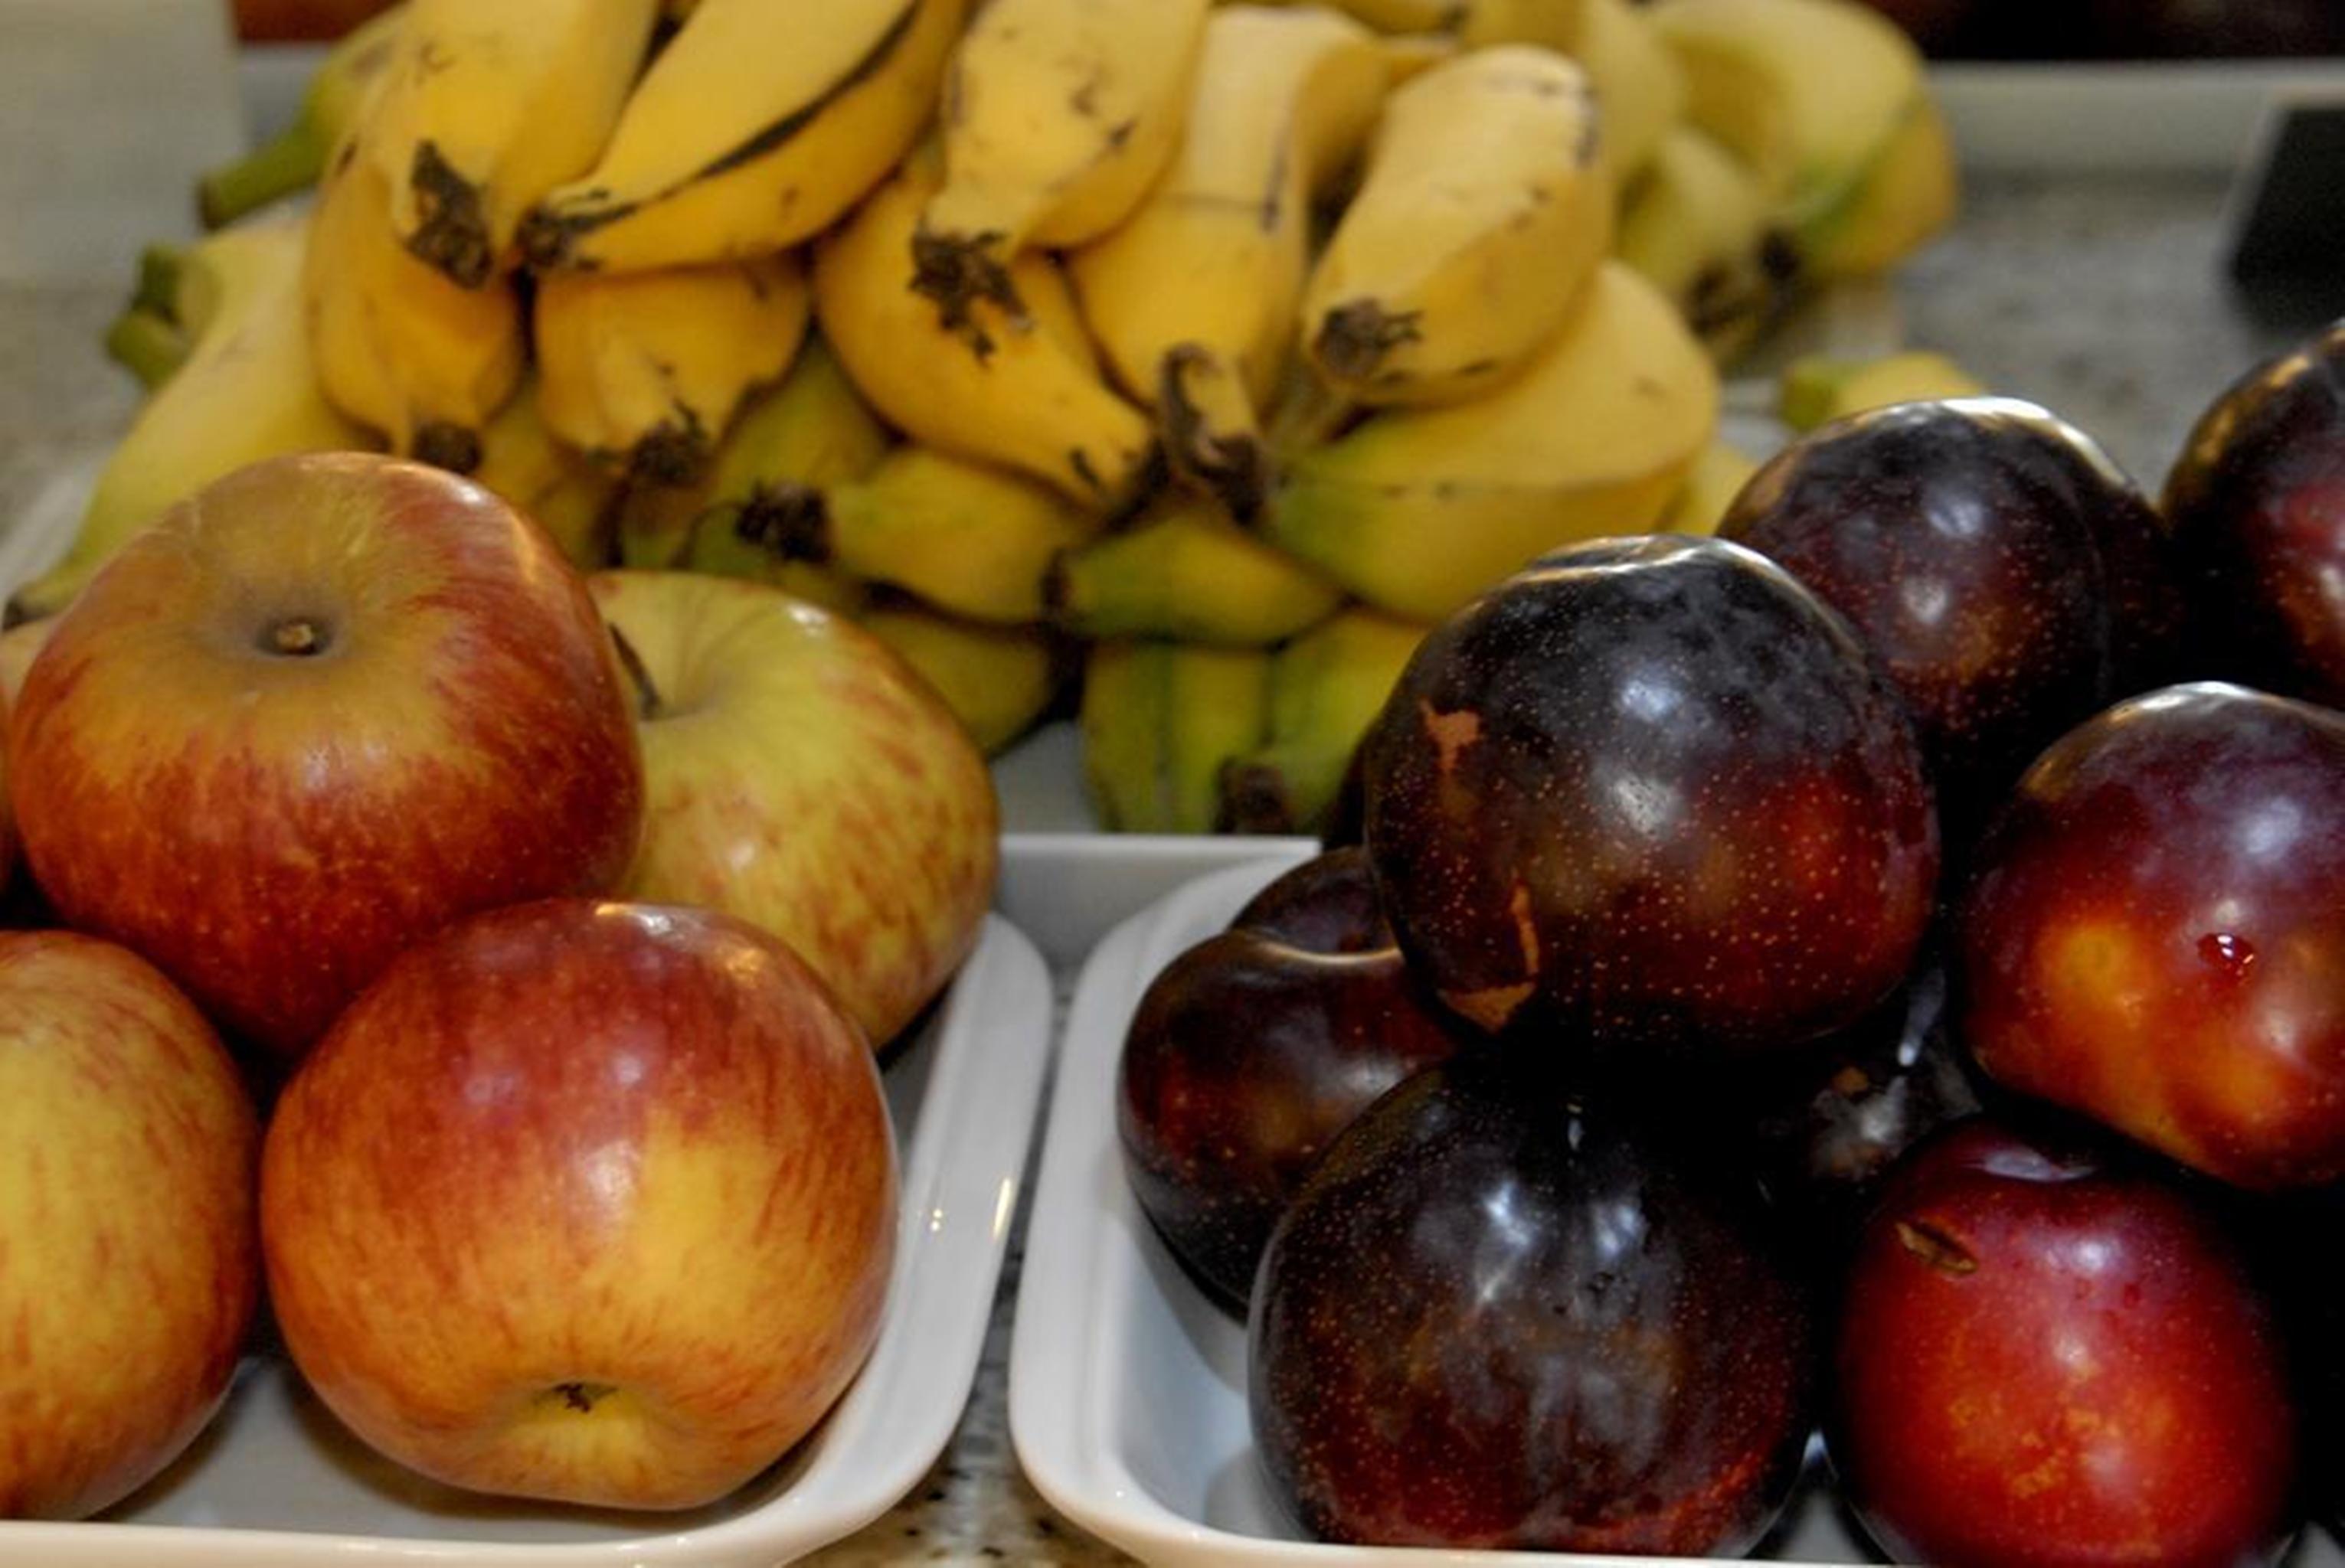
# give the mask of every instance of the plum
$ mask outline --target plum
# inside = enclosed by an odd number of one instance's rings
[[[1982,839],[1958,915],[1961,1034],[1986,1074],[2010,1087],[2087,1115],[2217,1179],[2258,1190],[2308,1185],[2345,1178],[2345,713],[2219,683],[2165,688],[2116,705],[2063,736],[2033,764]]]
[[[1814,1336],[1808,1293],[1747,1166],[1635,1098],[1588,1098],[1534,1060],[1484,1041],[1407,1081],[1366,1110],[1323,1156],[1274,1232],[1257,1280],[1249,1330],[1249,1409],[1256,1447],[1274,1494],[1309,1533],[1326,1540],[1387,1544],[1729,1555],[1749,1549],[1789,1494],[1812,1429]]]
[[[1129,1027],[1119,1065],[1117,1126],[1126,1174],[1142,1210],[1184,1267],[1224,1310],[1242,1313],[1271,1227],[1320,1152],[1364,1107],[1408,1075],[1453,1053],[1463,1029],[1414,982],[1378,911],[1364,855],[1356,849],[1318,855],[1273,882],[1223,931],[1184,952],[1151,982]]]
[[[1751,551],[1719,540],[1656,536],[1589,543],[1551,554],[1495,587],[1426,635],[1366,737],[1363,762],[1366,850],[1400,946],[1445,1002],[1484,1027],[1605,1066],[1765,1052],[1848,1025],[1904,977],[1932,911],[1940,854],[1932,794],[1908,718],[1846,623],[1787,573]]]
[[[1934,780],[1948,844],[1963,845],[2042,746],[2110,702],[2157,683],[2183,612],[2161,521],[2145,496],[2084,432],[2039,406],[2006,398],[1969,398],[1896,405],[1845,418],[1793,442],[1752,477],[1722,519],[1718,532],[1771,557],[1849,618],[1913,713]]]
[[[1977,1117],[1945,1128],[1912,1150],[1893,1172],[1861,1235],[1839,1310],[1827,1445],[1846,1497],[1893,1558],[1954,1568],[2228,1568],[2273,1561],[2292,1531],[2297,1424],[2277,1316],[2216,1211],[2145,1158],[2073,1130],[2056,1138]]]
[[[2338,322],[2295,349],[2254,368],[2224,390],[2201,414],[2167,478],[2163,499],[2209,674],[2337,706],[2345,706],[2345,322]]]

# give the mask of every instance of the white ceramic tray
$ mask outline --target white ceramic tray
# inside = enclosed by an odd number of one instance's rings
[[[1215,871],[1176,890],[1108,933],[1081,971],[1070,1009],[1036,1189],[1011,1346],[1010,1413],[1014,1445],[1029,1479],[1053,1505],[1081,1526],[1145,1563],[1171,1568],[1287,1568],[1300,1564],[1345,1564],[1351,1568],[1413,1568],[1579,1563],[1594,1568],[1664,1568],[1672,1559],[1352,1547],[1310,1543],[1282,1514],[1260,1473],[1247,1432],[1244,1326],[1217,1309],[1189,1281],[1137,1208],[1124,1176],[1113,1128],[1113,1084],[1124,1033],[1147,984],[1174,956],[1225,926],[1245,900],[1298,857],[1283,855]],[[1813,1467],[1759,1559],[1811,1565],[1873,1563]],[[2312,1534],[2288,1559],[2290,1568],[2340,1568],[2345,1556],[2327,1535]]]
[[[493,1502],[434,1484],[372,1454],[344,1431],[277,1355],[249,1356],[223,1413],[177,1465],[99,1522],[0,1524],[0,1561],[58,1568],[99,1564],[167,1568],[268,1568],[383,1563],[534,1568],[688,1564],[695,1568],[773,1568],[857,1531],[914,1487],[946,1444],[960,1416],[982,1348],[1039,1102],[1051,1037],[1052,995],[1047,970],[1031,944],[1002,918],[993,916],[939,1013],[890,1056],[883,1076],[904,1161],[898,1256],[879,1340],[856,1381],[819,1428],[773,1469],[723,1502],[685,1514],[624,1514]]]

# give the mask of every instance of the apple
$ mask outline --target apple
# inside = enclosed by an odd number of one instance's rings
[[[220,1026],[291,1060],[398,952],[465,913],[541,895],[608,892],[624,872],[641,825],[642,765],[622,676],[584,583],[539,528],[486,490],[440,470],[371,454],[338,451],[273,459],[232,472],[174,507],[128,544],[63,612],[31,664],[11,723],[13,791],[25,854],[35,878],[66,924],[122,942],[164,968]]]
[[[622,887],[626,898],[720,908],[782,937],[827,982],[876,1045],[891,1040],[936,996],[972,947],[992,897],[998,865],[998,802],[985,758],[933,691],[884,645],[846,618],[761,583],[684,572],[608,571],[591,579],[594,594],[640,676],[641,736],[647,782],[643,844]]]
[[[1893,1171],[1861,1236],[1839,1311],[1830,1454],[1848,1498],[1893,1559],[1958,1568],[2232,1568],[2273,1561],[2293,1528],[2297,1423],[2277,1316],[2219,1215],[2160,1168],[2071,1128],[2049,1136],[1984,1118],[1955,1124],[1914,1149]]]
[[[869,1043],[808,968],[772,936],[715,911],[560,898],[478,915],[401,957],[337,1022],[289,1082],[266,1136],[260,1185],[261,1235],[271,1297],[290,1356],[328,1407],[375,1450],[429,1476],[478,1492],[624,1508],[687,1508],[730,1493],[800,1440],[847,1386],[876,1338],[895,1245],[898,1182],[892,1130]]]
[[[2345,1179],[2345,713],[2241,687],[2202,683],[2163,689],[2113,707],[2056,741],[2025,774],[1981,842],[1959,913],[1961,1033],[1985,1072],[2006,1087],[2085,1114],[2221,1180],[2260,1191]]]
[[[0,1515],[77,1518],[107,1507],[155,1475],[198,1435],[224,1398],[254,1311],[259,1284],[253,1193],[259,1136],[256,1114],[234,1065],[203,1016],[156,967],[119,946],[75,933],[0,932],[0,1316],[9,1350],[0,1361]]]

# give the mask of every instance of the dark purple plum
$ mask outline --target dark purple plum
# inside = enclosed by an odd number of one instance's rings
[[[2014,400],[1978,398],[1902,404],[1853,415],[1811,432],[1761,467],[1731,506],[1718,531],[1773,558],[1848,618],[1912,713],[1934,779],[1949,845],[1965,843],[2034,755],[2069,727],[2117,698],[2158,682],[2173,654],[2182,611],[2161,520],[2144,495],[2081,430],[2040,407]]]
[[[1274,1494],[1309,1533],[1325,1540],[1386,1544],[1728,1556],[1744,1552],[1765,1532],[1791,1490],[1810,1432],[1814,1339],[1808,1293],[1748,1165],[1634,1098],[1585,1098],[1519,1056],[1485,1042],[1409,1080],[1365,1111],[1325,1154],[1274,1230],[1257,1281],[1249,1330],[1249,1405],[1255,1444]]]
[[[1863,1016],[1905,976],[1933,907],[1940,850],[1930,788],[1909,720],[1846,623],[1786,572],[1753,551],[1717,540],[1662,536],[1587,544],[1550,555],[1487,592],[1426,635],[1365,740],[1365,847],[1399,945],[1443,1001],[1482,1027],[1597,1063],[1762,1052],[1800,1044]]]
[[[1416,984],[1378,913],[1363,855],[1355,850],[1315,857],[1274,882],[1223,932],[1183,953],[1151,983],[1129,1027],[1119,1067],[1117,1125],[1125,1169],[1139,1204],[1180,1261],[1222,1306],[1242,1312],[1270,1228],[1322,1150],[1361,1109],[1406,1076],[1453,1053],[1466,1032]]]

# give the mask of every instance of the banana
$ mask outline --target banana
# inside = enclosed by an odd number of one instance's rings
[[[809,337],[781,382],[751,396],[718,448],[680,560],[685,569],[765,581],[836,609],[851,610],[861,599],[860,588],[843,576],[808,562],[784,561],[762,541],[797,509],[818,503],[822,489],[863,476],[888,448],[889,437],[819,337]]]
[[[1758,469],[1758,463],[1742,450],[1721,440],[1712,440],[1696,458],[1677,494],[1670,500],[1655,526],[1658,531],[1700,534],[1713,534],[1732,501]]]
[[[1034,319],[1021,325],[989,301],[975,301],[967,325],[983,342],[983,351],[971,355],[928,300],[907,288],[909,248],[922,207],[938,187],[935,160],[922,153],[909,160],[851,219],[817,245],[814,282],[817,319],[853,380],[885,419],[916,440],[974,461],[998,464],[1041,479],[1091,511],[1109,512],[1131,498],[1152,456],[1152,437],[1146,417],[1109,387],[1079,335],[1077,314],[1054,261],[1030,251],[1012,259],[1010,272]]]
[[[1269,655],[1266,651],[1199,646],[1164,640],[1123,640],[1095,643],[1086,656],[1079,722],[1086,787],[1101,826],[1115,832],[1203,834],[1223,826],[1221,776],[1226,765],[1261,744],[1267,715]]]
[[[1544,550],[1581,538],[1641,531],[1651,525],[1716,428],[1720,392],[1715,367],[1664,297],[1623,264],[1602,262],[1557,339],[1517,378],[1476,401],[1442,408],[1386,411],[1293,460],[1256,526],[1268,540],[1310,562],[1364,602],[1409,619],[1435,621]]]
[[[1473,50],[1427,70],[1392,92],[1369,147],[1365,175],[1314,268],[1302,301],[1302,339],[1313,368],[1339,394],[1367,404],[1457,402],[1505,380],[1552,338],[1611,240],[1614,192],[1602,159],[1597,106],[1586,72],[1561,56],[1534,46],[1508,45]]]
[[[1273,652],[1268,670],[1265,743],[1234,761],[1223,774],[1222,818],[1233,832],[1286,834],[1320,832],[1358,744],[1385,704],[1398,676],[1427,630],[1425,625],[1355,607],[1344,611]]]
[[[1041,722],[1058,700],[1065,662],[1062,650],[1050,633],[1039,626],[994,626],[962,621],[912,605],[894,603],[868,608],[857,615],[858,622],[933,685],[983,753],[995,756]]]
[[[949,64],[941,101],[944,182],[926,204],[911,245],[915,288],[935,300],[947,326],[963,325],[972,299],[989,299],[1014,315],[1024,309],[1008,270],[1009,258],[1029,246],[1064,248],[1115,228],[1138,206],[1173,154],[1200,54],[1209,0],[991,0],[977,13]]]
[[[1171,463],[1243,515],[1257,505],[1264,474],[1255,419],[1273,395],[1291,346],[1309,254],[1312,207],[1367,135],[1395,68],[1393,57],[1364,26],[1326,10],[1227,5],[1212,13],[1175,159],[1143,204],[1122,228],[1066,257],[1067,273],[1114,379],[1131,395],[1155,407]]]
[[[858,579],[889,585],[937,609],[980,622],[1010,624],[1038,622],[1044,612],[1043,582],[1054,559],[1097,535],[1101,521],[1032,480],[910,443],[888,452],[864,479],[827,486],[811,504],[778,518],[761,541],[782,556],[827,565]]]
[[[638,481],[683,486],[697,481],[747,393],[786,373],[805,336],[811,307],[804,267],[795,252],[745,260],[614,273],[557,274],[540,280],[533,307],[541,410],[549,429],[570,444]]]
[[[832,0],[820,5],[775,4],[772,0],[700,0],[644,74],[593,170],[548,194],[523,224],[520,244],[536,269],[625,269],[716,260],[780,250],[818,234],[847,212],[904,157],[933,114],[947,56],[962,25],[965,0]]]
[[[328,157],[355,123],[368,97],[393,58],[408,6],[398,3],[380,11],[350,30],[332,46],[307,82],[295,118],[276,135],[240,157],[200,174],[196,187],[198,214],[205,228],[218,228],[269,203],[317,183]]]
[[[1769,197],[1771,217],[1802,251],[1807,226],[1824,222],[1844,204],[1925,91],[1919,49],[1895,24],[1858,0],[1660,0],[1650,13],[1685,71],[1688,119],[1723,143],[1754,170]]]
[[[330,162],[310,217],[300,288],[319,381],[328,400],[349,419],[379,433],[394,451],[468,473],[479,461],[481,431],[516,390],[525,369],[526,333],[519,295],[509,281],[496,278],[480,288],[462,288],[406,250],[391,224],[389,183],[365,149],[372,126],[371,111]]]
[[[1753,171],[1709,134],[1688,123],[1671,127],[1644,173],[1624,195],[1613,252],[1672,299],[1692,328],[1722,362],[1737,356],[1776,318],[1788,300],[1790,256],[1772,238],[1767,195]]]
[[[1875,276],[1885,272],[1935,235],[1952,220],[1959,204],[1959,180],[1951,133],[1935,100],[1925,92],[1915,96],[1886,144],[1863,170],[1844,197],[1812,214],[1796,233],[1799,258],[1806,275],[1820,279]]]
[[[1203,502],[1174,505],[1059,558],[1051,570],[1046,592],[1051,621],[1074,635],[1094,638],[1153,637],[1225,646],[1268,646],[1315,623],[1337,610],[1343,592],[1319,572],[1243,530]]]
[[[1987,388],[1947,356],[1931,350],[1910,349],[1869,359],[1851,360],[1819,355],[1804,356],[1784,366],[1779,379],[1778,415],[1794,432],[1802,432],[1850,414],[1901,402],[1985,395]]]
[[[612,513],[617,486],[604,470],[553,435],[539,414],[539,400],[526,384],[482,431],[482,456],[472,478],[536,520],[554,540],[566,559],[584,572],[613,565]]]
[[[201,329],[184,363],[147,399],[100,470],[73,541],[60,563],[17,592],[9,603],[10,618],[34,618],[61,610],[125,541],[182,496],[247,462],[290,451],[366,448],[369,438],[334,410],[319,391],[299,300],[305,227],[297,219],[242,225],[216,232],[192,245],[178,263],[182,294],[202,298]]]

